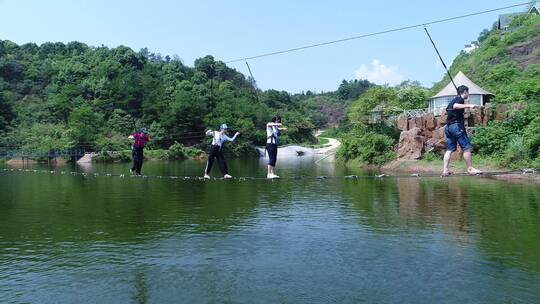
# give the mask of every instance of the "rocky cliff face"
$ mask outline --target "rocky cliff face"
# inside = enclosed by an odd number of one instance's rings
[[[419,117],[409,117],[405,114],[400,115],[397,120],[397,127],[401,132],[398,147],[398,160],[415,160],[420,158],[426,151],[434,151],[442,154],[446,149],[446,137],[444,132],[447,116],[445,111],[441,116],[435,117],[431,112]],[[485,126],[490,120],[503,120],[509,117],[513,110],[523,109],[524,105],[520,103],[514,104],[500,104],[496,106],[492,106],[488,103],[483,109],[465,109],[465,126],[470,137],[474,135],[474,127]],[[458,158],[462,155],[459,147],[457,153],[453,153],[453,158]]]

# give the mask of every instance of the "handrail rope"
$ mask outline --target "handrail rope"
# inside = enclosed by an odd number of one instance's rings
[[[344,179],[348,180],[367,179],[392,179],[415,178],[437,178],[444,177],[440,174],[426,173],[399,174],[395,175],[380,174],[378,175],[357,175],[335,176],[307,176],[303,175],[283,177],[276,179],[268,179],[264,177],[256,177],[246,176],[234,177],[230,179],[220,178],[216,178],[206,179],[200,176],[148,175],[136,175],[113,173],[102,173],[98,172],[90,173],[74,171],[69,171],[49,170],[2,168],[0,172],[7,172],[43,173],[80,176],[87,177],[98,177],[102,176],[109,177],[148,179],[162,179],[185,180],[229,180],[236,181],[259,180],[268,180],[272,181],[281,180],[337,180]],[[488,177],[512,174],[521,174],[530,176],[539,174],[535,169],[528,169],[500,171],[489,171],[475,176],[482,177]],[[473,176],[467,173],[455,173],[446,177],[460,177]]]

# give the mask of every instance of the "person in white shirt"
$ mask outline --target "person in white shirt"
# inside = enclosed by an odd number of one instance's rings
[[[281,134],[281,131],[286,130],[286,128],[282,127],[281,118],[280,116],[274,116],[271,121],[267,123],[266,128],[267,137],[266,146],[266,152],[268,153],[269,159],[267,170],[267,178],[270,179],[279,178],[279,176],[275,174],[274,170],[276,165],[278,148],[279,142],[279,138]]]
[[[225,159],[222,151],[223,145],[225,141],[233,141],[241,134],[237,131],[232,138],[228,137],[227,134],[228,127],[226,124],[222,124],[219,131],[214,131],[210,130],[206,131],[206,136],[213,136],[212,144],[208,153],[208,157],[207,164],[205,169],[204,178],[208,179],[210,178],[209,174],[213,166],[214,158],[217,158],[219,166],[224,178],[227,179],[232,178],[232,176],[228,174],[228,171]]]

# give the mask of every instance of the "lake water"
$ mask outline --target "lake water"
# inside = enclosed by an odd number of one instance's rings
[[[540,299],[540,187],[533,184],[519,184],[474,177],[450,178],[326,179],[222,181],[135,179],[100,176],[92,177],[24,172],[0,172],[0,303],[13,303],[538,303]],[[310,158],[278,162],[278,173],[283,176],[341,176],[363,172],[328,163],[314,164]],[[142,169],[147,175],[201,175],[206,163],[195,161],[178,162],[146,162]],[[264,177],[265,164],[256,160],[229,161],[231,175]],[[69,165],[57,170],[96,172],[126,173],[130,164],[96,164],[85,168]]]

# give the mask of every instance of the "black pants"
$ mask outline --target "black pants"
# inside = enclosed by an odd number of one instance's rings
[[[212,145],[209,151],[208,155],[208,159],[206,169],[204,173],[209,174],[212,168],[214,160],[214,158],[217,158],[218,162],[218,164],[223,175],[229,174],[228,173],[228,171],[225,159],[220,146],[216,145]]]
[[[266,150],[268,154],[269,158],[268,165],[275,167],[276,165],[278,148],[277,144],[272,144],[268,143],[266,146]]]
[[[133,147],[132,152],[133,160],[133,164],[132,171],[137,174],[141,174],[141,170],[143,161],[143,148],[141,148]]]

